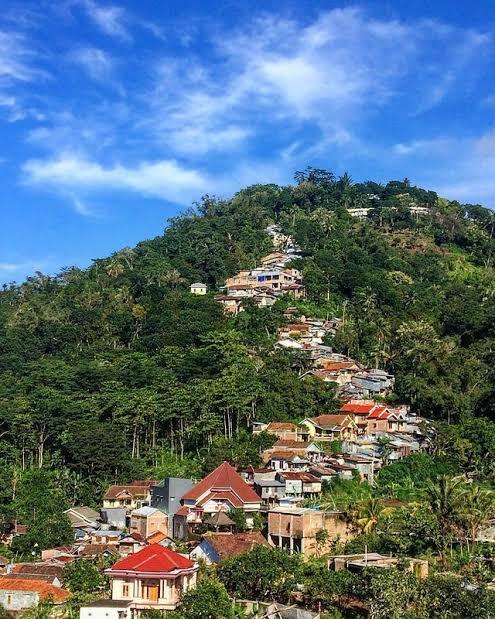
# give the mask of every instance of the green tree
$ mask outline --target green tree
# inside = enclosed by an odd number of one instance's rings
[[[98,566],[89,560],[78,560],[67,564],[64,568],[62,578],[64,587],[73,593],[94,593],[103,588],[105,583],[105,580]]]

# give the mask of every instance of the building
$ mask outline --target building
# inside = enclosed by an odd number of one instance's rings
[[[80,619],[131,619],[131,601],[116,600],[108,599],[101,599],[80,607]]]
[[[83,506],[78,507],[72,507],[64,512],[69,519],[73,528],[80,529],[94,528],[98,526],[99,517],[99,513],[95,510],[89,507]]]
[[[173,536],[173,519],[176,512],[181,506],[180,499],[185,493],[193,487],[193,480],[185,478],[174,478],[170,477],[164,479],[152,487],[151,492],[151,506],[165,512],[168,516],[168,535]]]
[[[130,525],[130,533],[136,533],[140,535],[144,538],[147,538],[154,533],[158,531],[165,533],[168,533],[168,518],[167,514],[153,507],[145,506],[131,512]]]
[[[260,497],[264,504],[272,505],[278,503],[285,495],[286,484],[284,479],[260,479],[254,482],[254,488],[256,492]]]
[[[253,429],[253,434],[257,434],[264,431],[268,433],[276,435],[279,440],[297,440],[298,438],[297,426],[293,423],[287,422],[271,422],[267,424],[258,423]]]
[[[195,295],[206,295],[207,291],[207,285],[200,282],[197,282],[190,285],[190,292]]]
[[[251,550],[257,545],[270,546],[265,537],[258,531],[251,532],[237,533],[211,533],[204,536],[200,544],[190,553],[190,557],[197,561],[203,561],[208,565],[238,556]]]
[[[182,539],[195,529],[196,525],[202,525],[204,516],[213,514],[219,511],[227,511],[234,508],[242,509],[246,514],[248,525],[252,523],[252,515],[261,509],[261,499],[255,492],[241,477],[229,463],[225,461],[212,472],[182,496],[181,501],[182,506],[176,513],[174,517],[174,538]]]
[[[14,615],[35,607],[37,606],[40,601],[48,601],[56,605],[63,604],[69,597],[69,592],[42,579],[13,577],[7,576],[0,576],[0,606],[4,607],[8,612]]]
[[[181,554],[157,544],[153,544],[145,547],[141,551],[120,560],[104,572],[111,579],[112,600],[128,604],[124,607],[134,614],[138,611],[148,609],[155,609],[164,611],[177,609],[182,593],[195,586],[198,568],[197,564]],[[105,616],[101,614],[91,614],[94,619]]]
[[[116,508],[124,508],[128,512],[146,505],[149,505],[151,500],[151,487],[157,483],[151,480],[139,480],[127,485],[113,485],[108,488],[103,498],[103,509]]]
[[[301,434],[303,439],[308,440],[330,441],[335,440],[353,440],[357,435],[357,425],[351,415],[329,415],[325,414],[312,418],[306,418],[301,423]]]
[[[307,498],[315,498],[321,494],[321,479],[307,472],[283,471],[277,472],[277,479],[285,484],[285,497],[290,498],[304,499]]]
[[[292,553],[298,552],[308,556],[327,552],[336,541],[344,542],[352,537],[351,528],[343,513],[336,511],[326,511],[306,508],[288,507],[275,507],[268,512],[268,540],[271,545],[284,549]],[[323,544],[318,543],[317,534],[321,531],[327,531],[327,540]]]
[[[407,563],[407,571],[413,572],[418,578],[423,579],[427,577],[429,569],[428,561],[419,559],[404,557],[400,558],[392,556],[382,555],[378,553],[365,553],[363,554],[340,555],[332,557],[328,560],[328,568],[336,571],[340,571],[344,569],[355,572],[359,572],[366,568],[370,567],[386,569],[395,567],[400,563]]]

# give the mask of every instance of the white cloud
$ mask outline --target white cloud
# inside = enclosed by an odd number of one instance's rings
[[[120,165],[104,166],[92,161],[67,155],[52,160],[30,160],[22,167],[28,183],[66,190],[84,190],[92,192],[109,190],[116,191],[121,190],[134,192],[147,196],[178,203],[186,204],[212,187],[210,180],[196,170],[182,167],[175,160],[162,160],[154,162],[142,162],[133,167]]]
[[[100,49],[93,47],[79,47],[71,52],[69,55],[70,60],[81,67],[92,79],[99,80],[107,80],[112,72],[114,64],[111,55]]]
[[[448,96],[463,75],[469,72],[473,61],[486,49],[490,40],[485,34],[428,21],[407,23],[394,20],[373,20],[360,8],[343,8],[324,12],[309,25],[303,26],[294,20],[269,17],[255,20],[240,31],[219,33],[211,42],[214,61],[205,66],[194,56],[180,60],[164,58],[155,77],[155,88],[145,97],[152,102],[147,127],[155,139],[186,155],[204,156],[207,152],[240,148],[253,136],[259,136],[269,123],[285,133],[289,143],[300,140],[299,134],[309,123],[320,132],[322,147],[356,143],[355,133],[363,119],[394,101],[400,101],[406,115],[429,110]],[[418,97],[403,98],[404,90],[421,93]]]
[[[118,38],[125,41],[129,41],[132,39],[127,26],[127,15],[124,9],[119,6],[107,6],[99,5],[95,0],[82,0],[82,4],[90,18],[102,32],[110,36]]]

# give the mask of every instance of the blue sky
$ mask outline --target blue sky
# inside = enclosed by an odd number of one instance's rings
[[[311,164],[341,173],[347,169],[355,180],[386,180],[406,177],[449,198],[495,206],[495,5],[492,0],[376,1],[349,3],[308,1],[192,0],[146,0],[122,2],[110,0],[3,0],[0,18],[0,282],[20,281],[37,269],[50,274],[72,264],[86,266],[94,259],[161,233],[168,218],[207,192],[225,197],[252,182],[288,183],[296,170]]]

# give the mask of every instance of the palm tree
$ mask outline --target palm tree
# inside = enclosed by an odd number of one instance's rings
[[[394,509],[389,507],[384,507],[382,501],[377,498],[369,498],[369,499],[359,504],[357,509],[355,522],[361,528],[363,533],[371,533],[376,527],[380,518],[390,513]]]
[[[476,485],[472,485],[464,492],[460,516],[460,520],[466,530],[467,538],[475,541],[480,527],[487,521],[493,517],[495,509],[495,496],[492,491],[483,489]]]
[[[452,540],[455,529],[459,519],[466,493],[464,482],[461,478],[451,478],[445,475],[437,478],[436,482],[429,484],[426,488],[426,494],[430,508],[438,521],[441,537],[439,545],[439,552],[443,562],[445,563],[445,549]]]

